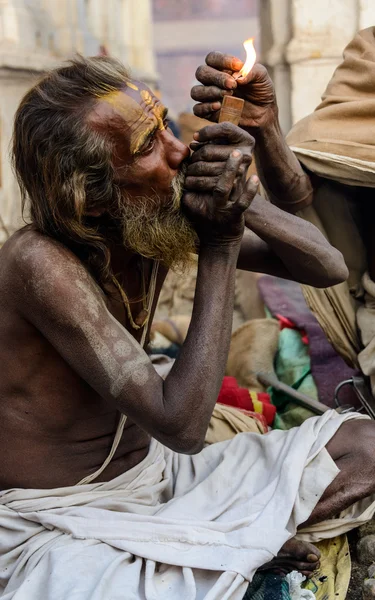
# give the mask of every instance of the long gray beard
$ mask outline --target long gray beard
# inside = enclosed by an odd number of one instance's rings
[[[161,198],[155,194],[151,196],[131,198],[123,197],[120,218],[124,245],[133,252],[150,259],[161,261],[168,268],[183,270],[191,263],[191,256],[196,250],[198,238],[192,226],[181,210],[181,204],[185,175],[184,167],[173,179],[171,185],[171,195],[167,198]]]

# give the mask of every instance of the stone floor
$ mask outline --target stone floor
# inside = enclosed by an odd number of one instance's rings
[[[375,580],[373,579],[364,583],[369,577],[369,569],[372,576],[374,578],[373,569],[374,571],[373,563],[375,563],[375,519],[361,528],[350,533],[348,537],[350,546],[352,562],[352,573],[350,585],[346,600],[375,600]]]

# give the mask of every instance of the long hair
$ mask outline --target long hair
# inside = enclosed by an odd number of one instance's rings
[[[110,92],[124,88],[129,75],[124,66],[114,59],[107,57],[84,58],[78,57],[62,67],[52,71],[39,81],[23,98],[15,116],[13,139],[12,162],[21,191],[23,215],[27,203],[32,226],[42,233],[60,241],[68,247],[84,261],[102,287],[110,280],[110,255],[105,236],[94,218],[87,218],[86,211],[105,207],[116,206],[120,193],[114,182],[114,175],[111,161],[112,145],[110,138],[90,127],[88,117],[99,98]]]

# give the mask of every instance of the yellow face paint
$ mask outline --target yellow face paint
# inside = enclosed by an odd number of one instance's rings
[[[152,96],[148,90],[141,90],[140,95],[142,99],[147,106],[152,104],[153,102]]]
[[[165,129],[164,124],[165,107],[160,103],[156,105],[155,100],[152,96],[148,90],[141,90],[140,95],[145,104],[152,107],[152,111],[156,118],[158,123],[158,129],[162,131]]]
[[[135,91],[139,91],[139,89],[136,85],[131,82],[127,80],[126,83],[127,87],[128,87],[133,90]]]
[[[111,105],[115,110],[125,121],[131,125],[133,122],[141,118],[144,113],[141,106],[132,98],[116,90],[109,93],[101,97],[101,100]]]
[[[148,90],[141,90],[139,93],[140,103],[132,96],[120,91],[116,90],[102,96],[101,100],[111,105],[114,109],[123,119],[129,127],[131,131],[130,136],[130,151],[133,155],[139,152],[149,136],[157,130],[161,131],[165,129],[164,124],[164,120],[166,111],[165,107],[154,98]],[[131,87],[127,81],[127,86],[132,89],[138,87],[134,85]]]

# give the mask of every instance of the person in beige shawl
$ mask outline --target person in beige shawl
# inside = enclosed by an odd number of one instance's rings
[[[233,57],[212,53],[206,58],[206,65],[199,68],[196,76],[203,86],[196,86],[192,92],[192,97],[200,103],[195,106],[195,115],[216,121],[223,94],[232,93],[245,99],[245,107],[240,125],[255,137],[257,169],[268,197],[275,204],[286,211],[298,214],[318,226],[333,245],[342,252],[349,270],[348,281],[326,289],[319,289],[303,284],[303,290],[308,303],[335,349],[350,366],[360,367],[363,373],[371,378],[372,391],[375,391],[375,264],[375,249],[373,241],[374,202],[372,197],[375,182],[375,26],[358,33],[345,50],[343,61],[334,74],[315,112],[296,124],[285,140],[279,125],[277,103],[272,82],[265,68],[258,63],[246,79],[238,77],[235,91],[226,91],[218,72],[239,71],[242,63]]]

